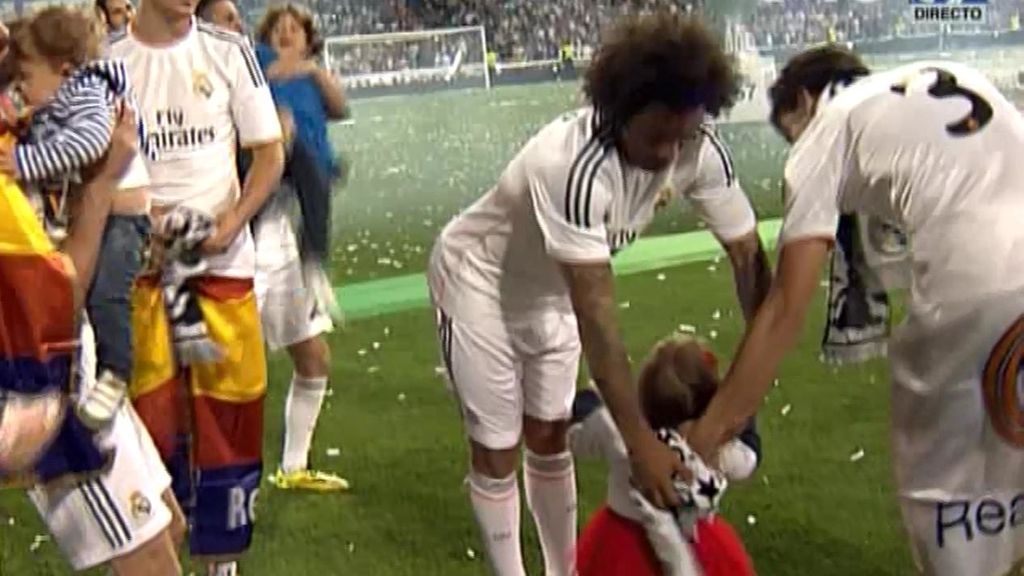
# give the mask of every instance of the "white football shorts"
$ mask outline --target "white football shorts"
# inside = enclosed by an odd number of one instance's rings
[[[471,439],[488,448],[497,450],[515,447],[520,440],[524,414],[542,421],[561,421],[569,418],[576,387],[581,349],[576,318],[571,312],[554,310],[531,313],[518,318],[503,317],[499,309],[489,313],[477,308],[463,317],[458,313],[437,309],[438,332],[442,354],[452,388],[459,402],[466,431]]]
[[[35,487],[29,491],[29,495],[58,546],[76,571],[101,565],[132,552],[156,536],[170,525],[172,515],[161,496],[171,485],[171,479],[148,433],[127,401],[110,427],[99,433],[99,444],[116,452],[111,466],[99,476],[86,480]],[[82,351],[83,386],[87,386],[95,371],[94,346],[91,331],[87,327],[83,330]]]
[[[289,197],[273,197],[255,221],[253,227],[256,249],[255,293],[260,311],[263,333],[266,343],[271,350],[277,350],[309,339],[333,330],[333,323],[328,313],[319,306],[313,292],[307,288],[303,276],[298,243],[292,224],[290,206],[294,200]],[[278,196],[288,194],[288,190],[280,190]]]

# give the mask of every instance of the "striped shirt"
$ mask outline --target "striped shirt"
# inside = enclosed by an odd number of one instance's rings
[[[719,239],[728,242],[752,231],[756,220],[746,196],[737,184],[728,151],[710,126],[703,128],[694,139],[681,145],[675,163],[660,172],[646,171],[625,163],[608,129],[600,122],[591,108],[567,113],[545,127],[526,144],[506,168],[496,186],[446,226],[438,241],[431,267],[431,288],[440,305],[454,315],[468,302],[498,302],[504,310],[556,309],[571,312],[568,291],[558,263],[605,262],[633,242],[652,220],[656,211],[674,198],[683,197]]]
[[[116,104],[123,99],[131,106],[136,107],[130,81],[123,63],[115,60],[101,60],[86,64],[75,71],[58,89],[51,101],[34,112],[26,137],[21,139],[15,148],[18,177],[25,183],[61,186],[65,180],[75,183],[81,182],[80,172],[95,163],[103,156],[110,144],[115,121]],[[148,146],[143,123],[140,114],[139,127],[140,144],[147,155],[154,158],[154,151]]]

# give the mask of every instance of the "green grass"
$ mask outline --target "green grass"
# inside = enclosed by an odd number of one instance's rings
[[[575,84],[552,84],[505,87],[491,91],[441,93],[417,98],[402,97],[357,101],[354,105],[355,125],[336,127],[335,144],[353,166],[349,184],[339,192],[335,208],[334,278],[343,283],[405,274],[423,269],[433,241],[443,225],[497,182],[498,176],[517,150],[541,127],[580,102]],[[784,151],[783,142],[764,124],[723,125],[722,136],[732,148],[737,174],[763,217],[778,216],[781,209],[781,170]],[[676,209],[662,211],[652,225],[649,235],[695,229],[696,219],[682,202]]]
[[[315,442],[314,458],[321,467],[342,471],[354,484],[354,492],[343,497],[281,493],[265,484],[261,495],[256,542],[242,566],[246,576],[487,574],[462,481],[466,467],[466,452],[454,403],[434,369],[438,361],[431,313],[420,310],[356,321],[330,339],[335,364],[331,389]],[[897,515],[888,462],[888,386],[884,361],[838,370],[819,364],[817,351],[823,314],[819,314],[782,368],[779,386],[771,392],[760,418],[765,461],[755,480],[731,488],[724,501],[724,515],[738,527],[763,576],[895,576],[909,573],[909,559]],[[573,86],[547,85],[465,93],[356,102],[357,126],[337,129],[340,143],[356,164],[350,184],[341,192],[337,212],[335,274],[344,282],[419,272],[436,231],[450,216],[492,184],[505,161],[535,129],[577,101]],[[640,359],[653,343],[683,323],[695,325],[704,336],[715,330],[714,348],[727,359],[742,330],[727,264],[695,264],[621,278],[618,292],[624,333],[633,358]],[[30,550],[35,536],[45,532],[28,500],[18,492],[0,493],[0,575],[65,575],[67,569],[52,541]],[[777,215],[782,148],[764,126],[726,126],[725,135],[733,147],[739,173],[762,215]],[[276,355],[271,362],[265,441],[268,469],[278,462],[283,396],[291,372],[287,359]],[[579,463],[581,524],[593,511],[605,493],[601,465]],[[682,210],[664,216],[655,224],[655,233],[687,231],[693,227],[692,216]],[[531,575],[543,572],[531,521],[524,511],[524,542]],[[378,263],[379,258],[399,259],[403,268]],[[852,463],[848,457],[861,448],[865,458]],[[327,448],[341,448],[339,457],[326,457]],[[821,293],[815,309],[823,310]]]

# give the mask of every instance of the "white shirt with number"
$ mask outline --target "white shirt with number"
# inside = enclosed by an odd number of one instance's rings
[[[142,44],[131,32],[111,41],[110,55],[124,61],[131,76],[147,126],[149,142],[159,151],[159,159],[149,163],[152,202],[158,207],[188,206],[217,217],[238,200],[241,190],[236,168],[236,142],[244,147],[280,140],[281,130],[271,94],[248,41],[242,36],[193,21],[189,34],[173,44],[159,47]],[[255,269],[253,241],[248,226],[244,228],[227,252],[209,259],[211,274],[232,277],[252,277]]]
[[[756,223],[750,203],[738,185],[728,151],[709,126],[702,129],[694,139],[682,145],[676,161],[666,170],[651,173],[627,164],[613,144],[607,129],[601,127],[591,107],[566,114],[541,129],[506,167],[496,187],[456,217],[442,232],[432,255],[430,281],[435,303],[453,315],[474,303],[501,305],[503,310],[530,311],[555,308],[571,311],[567,287],[559,263],[602,263],[635,240],[652,220],[657,210],[678,195],[686,196],[717,238],[729,242],[753,231]]]
[[[909,235],[912,280],[907,321],[896,330],[890,349],[893,378],[892,408],[894,462],[901,495],[925,499],[970,498],[982,493],[1021,489],[1024,452],[1002,441],[987,424],[988,414],[983,398],[983,369],[997,339],[1024,310],[1024,124],[1019,111],[978,71],[956,63],[922,62],[866,77],[821,102],[815,117],[791,150],[785,169],[786,194],[781,245],[811,237],[834,238],[840,212],[865,212],[899,223]],[[1020,389],[1003,400],[1012,412],[1020,411]]]

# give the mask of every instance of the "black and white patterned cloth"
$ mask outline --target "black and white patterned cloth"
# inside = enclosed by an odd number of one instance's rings
[[[203,212],[184,207],[178,207],[165,215],[159,223],[157,236],[161,239],[164,251],[162,286],[165,307],[171,326],[176,362],[182,366],[222,360],[223,352],[217,344],[210,339],[206,323],[191,283],[192,279],[206,273],[207,263],[199,251],[202,243],[214,233],[215,224],[212,218]]]

